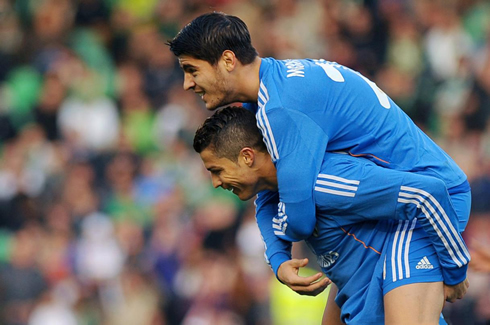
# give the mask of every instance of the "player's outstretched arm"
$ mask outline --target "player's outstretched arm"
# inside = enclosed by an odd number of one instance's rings
[[[294,291],[301,295],[316,296],[325,290],[331,282],[328,278],[322,278],[323,274],[319,272],[314,275],[306,277],[299,276],[299,269],[306,266],[308,263],[308,258],[302,259],[293,259],[286,261],[280,265],[277,272],[277,276],[280,281]]]
[[[326,287],[330,284],[330,280],[326,278],[321,279],[322,275],[321,271],[314,275],[306,277],[299,276],[299,269],[307,265],[309,259],[291,259],[291,242],[282,239],[279,237],[286,237],[285,234],[280,235],[282,228],[276,223],[280,219],[277,214],[277,208],[279,200],[278,193],[267,191],[260,192],[255,202],[256,208],[256,220],[263,239],[265,243],[267,260],[276,276],[281,282],[299,294],[304,295],[316,296],[325,290]]]

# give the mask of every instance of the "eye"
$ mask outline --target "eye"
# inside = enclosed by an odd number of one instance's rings
[[[218,176],[220,175],[221,171],[222,170],[216,170],[212,169],[214,170],[210,170],[211,174]]]

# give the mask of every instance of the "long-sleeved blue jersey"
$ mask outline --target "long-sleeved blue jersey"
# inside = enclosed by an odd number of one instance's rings
[[[409,260],[409,247],[402,247],[410,244],[412,235],[422,238],[428,235],[432,244],[422,253],[422,257],[436,251],[442,275],[438,281],[443,280],[449,284],[459,283],[465,279],[467,266],[470,259],[469,253],[457,228],[457,218],[444,182],[437,178],[420,174],[403,172],[379,167],[369,160],[335,153],[326,153],[312,188],[312,195],[317,215],[293,219],[289,217],[287,205],[279,201],[278,196],[271,192],[260,192],[257,201],[257,222],[267,245],[280,245],[276,247],[266,247],[266,252],[272,259],[271,250],[281,255],[282,243],[300,240],[306,232],[313,234],[305,239],[308,245],[315,254],[323,271],[339,288],[336,300],[343,312],[355,317],[357,312],[366,311],[363,305],[366,299],[363,295],[376,277],[380,277],[379,271],[375,272],[386,259],[393,282],[410,277],[420,271],[418,265]],[[281,211],[278,216],[271,220],[272,206],[278,203]],[[362,317],[383,316],[382,310]],[[382,304],[382,290],[374,298]],[[434,281],[432,277],[424,279],[430,282]],[[393,220],[399,220],[404,223],[396,224]],[[415,228],[417,222],[422,228]],[[412,232],[422,232],[418,235]]]
[[[461,184],[466,180],[466,175],[446,153],[413,123],[411,119],[385,94],[372,82],[357,72],[336,63],[320,60],[276,60],[268,57],[261,60],[260,74],[260,86],[257,104],[243,104],[255,113],[274,163],[312,160],[308,165],[318,172],[325,151],[345,151],[354,156],[363,156],[384,167],[404,171],[419,172],[442,179],[449,189]],[[302,185],[312,180],[304,179]]]
[[[353,156],[362,156],[381,166],[390,169],[432,176],[441,180],[447,189],[457,189],[461,191],[469,191],[466,175],[446,153],[415,125],[405,113],[385,94],[375,84],[356,72],[338,64],[321,60],[279,60],[264,58],[260,68],[260,86],[257,104],[245,103],[245,107],[254,111],[265,142],[277,169],[280,201],[278,212],[273,193],[261,193],[256,202],[258,215],[267,213],[269,220],[278,213],[278,219],[287,218],[287,223],[315,218],[316,209],[313,192],[326,151],[344,151]],[[267,256],[274,271],[288,258],[287,245],[272,238],[266,238]],[[294,230],[294,239],[308,238],[311,234],[311,228],[299,227]],[[463,230],[467,220],[460,217],[459,231]],[[455,276],[444,277],[447,284],[454,284]],[[372,207],[381,206],[384,202],[372,200]],[[455,226],[458,231],[458,220]]]

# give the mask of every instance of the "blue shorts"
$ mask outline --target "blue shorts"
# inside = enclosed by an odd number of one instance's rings
[[[402,221],[393,223],[391,238],[386,243],[382,259],[383,265],[383,277],[382,281],[383,295],[396,288],[405,285],[414,283],[443,282],[441,267],[437,254],[428,236],[422,227],[418,224],[416,219],[409,221]]]
[[[352,297],[356,299],[361,299],[365,302],[363,308],[354,312],[343,308],[343,312],[356,316],[343,320],[350,324],[384,324],[384,303],[383,298],[386,293],[398,287],[414,283],[441,282],[443,281],[439,260],[435,250],[427,234],[415,219],[411,221],[393,221],[386,227],[390,237],[383,248],[383,253],[374,271],[369,285],[358,293],[358,297]],[[446,324],[441,314],[440,324]]]
[[[366,314],[362,312],[349,324],[374,324],[381,320],[375,315],[379,313],[384,314],[384,301],[379,299],[390,291],[401,286],[416,283],[443,282],[441,267],[439,259],[430,239],[416,219],[409,221],[402,221],[396,222],[392,221],[390,238],[386,242],[380,261],[376,267],[372,281],[363,296],[371,307]],[[469,219],[471,203],[471,191],[457,191],[450,194],[453,206],[459,218],[459,227],[460,233],[464,230]],[[439,321],[440,325],[447,324],[441,313]]]
[[[382,272],[379,265],[378,265],[374,275],[373,283],[382,283],[382,296],[394,289],[402,286],[414,283],[443,282],[441,267],[438,257],[429,237],[415,219],[411,221],[402,221],[393,223],[391,237],[384,249],[385,256],[381,259],[379,264],[382,265]],[[457,213],[459,221],[459,231],[463,232],[469,220],[471,204],[471,192],[467,183],[449,190],[453,207]],[[375,295],[379,293],[378,288],[370,287],[366,294],[371,303],[369,304],[379,304],[383,306],[384,301],[378,301]],[[441,312],[439,323],[440,325],[447,324]],[[381,273],[383,276],[381,280],[378,276]]]
[[[383,267],[383,295],[384,295],[395,288],[412,283],[422,283],[443,281],[440,263],[436,252],[429,237],[420,225],[414,220],[409,221],[392,222],[391,233],[391,237],[383,249],[385,253]],[[459,186],[449,190],[452,204],[459,218],[459,231],[462,232],[465,228],[469,218],[471,205],[471,191],[465,186]],[[463,191],[456,190],[459,188],[464,189]]]

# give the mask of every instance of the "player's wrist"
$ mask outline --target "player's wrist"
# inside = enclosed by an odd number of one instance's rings
[[[278,275],[278,271],[281,265],[285,262],[291,259],[291,257],[288,253],[280,252],[270,257],[269,261],[272,269],[277,279],[281,282],[283,282],[279,279]]]

